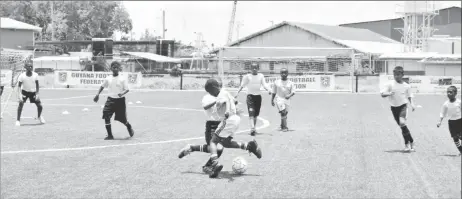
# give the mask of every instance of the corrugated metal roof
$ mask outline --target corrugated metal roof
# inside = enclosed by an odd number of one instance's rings
[[[354,28],[337,26],[332,26],[316,24],[301,23],[293,22],[288,22],[289,24],[303,29],[307,31],[312,32],[325,38],[333,40],[343,40],[366,41],[379,42],[388,43],[396,43],[396,41],[386,37],[367,29]]]
[[[163,56],[151,53],[143,52],[124,52],[126,51],[120,53],[125,54],[126,54],[142,58],[152,60],[154,61],[164,63],[162,62],[169,63],[181,63],[181,59],[179,59]]]
[[[3,18],[2,16],[0,23],[0,28],[5,29],[15,29],[30,30],[34,31],[39,32],[43,29],[42,28],[29,24],[15,20],[8,18]]]
[[[378,54],[391,53],[403,52],[405,48],[405,45],[401,43],[386,43],[382,42],[362,41],[342,40],[336,40],[336,42],[337,42],[355,49],[358,51],[366,53]]]
[[[371,53],[378,54],[387,53],[402,52],[404,48],[403,44],[381,35],[372,31],[365,29],[354,28],[335,26],[330,26],[326,25],[302,23],[294,22],[282,22],[261,31],[255,33],[229,44],[229,46],[233,46],[240,43],[265,33],[280,27],[287,25],[297,27],[303,30],[317,35],[338,44],[366,53]]]

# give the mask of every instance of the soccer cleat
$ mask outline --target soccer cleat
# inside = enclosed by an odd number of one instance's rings
[[[415,147],[414,143],[410,143],[410,151],[415,152]]]
[[[43,117],[44,116],[42,116],[38,118],[40,122],[40,123],[45,124],[46,122]]]
[[[103,139],[105,140],[113,140],[115,138],[112,136],[107,136],[107,137]]]
[[[207,174],[211,173],[213,170],[214,169],[210,166],[203,166],[202,169],[203,172]]]
[[[128,129],[128,132],[131,138],[132,137],[134,136],[134,132],[133,128],[129,128],[131,129]]]
[[[262,153],[260,147],[259,149],[258,145],[256,141],[250,141],[247,146],[247,150],[255,155],[260,159],[262,157]]]
[[[21,126],[21,125],[20,121],[16,121],[15,125],[17,126]]]
[[[283,128],[282,129],[283,132],[288,132],[290,130],[286,127],[285,127]]]
[[[255,136],[256,134],[256,130],[252,129],[250,133],[251,136]]]
[[[404,152],[410,152],[411,151],[410,144],[406,144],[404,150]]]
[[[192,151],[191,147],[189,144],[181,150],[178,156],[180,159],[184,157],[185,156],[189,155]]]
[[[209,175],[210,178],[216,178],[223,168],[223,165],[219,164],[218,163],[217,161],[215,164],[215,166],[212,166],[212,170]]]

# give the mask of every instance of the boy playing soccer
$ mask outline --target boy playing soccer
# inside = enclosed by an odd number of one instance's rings
[[[197,151],[208,153],[210,152],[210,141],[212,137],[212,133],[216,130],[221,121],[219,116],[217,113],[216,102],[216,98],[208,93],[202,98],[202,106],[204,110],[207,117],[205,133],[205,138],[206,144],[200,145],[191,145],[189,144],[180,151],[179,158],[183,158],[184,156],[188,155],[192,152]],[[204,173],[208,173],[212,170],[210,168],[211,164],[211,160],[209,159],[206,164],[202,168]],[[221,144],[217,146],[217,152],[219,158],[223,151],[223,147]],[[219,83],[220,88],[223,86]]]
[[[45,122],[44,118],[41,115],[43,108],[39,96],[39,86],[38,75],[35,71],[34,73],[32,63],[26,61],[25,66],[26,72],[22,73],[18,78],[18,91],[19,103],[17,111],[17,117],[16,126],[20,126],[20,120],[24,103],[28,98],[30,103],[36,103],[38,116],[37,118],[43,125]]]
[[[250,152],[255,154],[258,158],[262,158],[262,153],[256,141],[251,141],[247,143],[238,142],[232,140],[235,133],[238,130],[240,122],[240,118],[237,114],[237,111],[235,103],[235,99],[230,93],[223,89],[220,89],[219,83],[214,79],[208,79],[205,85],[205,90],[213,96],[217,97],[217,104],[216,104],[219,116],[224,119],[218,126],[216,131],[212,133],[212,137],[210,143],[210,148],[211,158],[210,156],[212,171],[209,175],[210,178],[214,178],[218,176],[219,172],[222,170],[223,166],[218,163],[217,144],[221,144],[226,148],[239,148]]]
[[[403,67],[399,66],[396,66],[393,71],[394,76],[394,80],[387,83],[381,92],[381,95],[383,98],[388,97],[389,102],[391,106],[391,110],[394,118],[397,123],[401,128],[405,143],[405,152],[415,151],[414,141],[406,123],[407,117],[407,111],[408,107],[407,104],[409,103],[413,111],[416,110],[412,100],[413,96],[410,85],[403,81],[404,71]]]
[[[260,88],[262,87],[266,90],[271,93],[270,87],[267,85],[263,74],[258,73],[258,64],[252,64],[251,69],[252,73],[244,76],[242,80],[242,83],[235,97],[237,99],[241,90],[245,87],[247,87],[247,101],[246,99],[251,129],[250,135],[255,136],[257,132],[255,128],[257,122],[257,118],[259,115],[261,107],[262,99]]]
[[[272,101],[271,99],[272,106],[276,106],[274,100],[276,96],[276,104],[278,108],[279,112],[281,116],[281,127],[280,125],[281,130],[285,132],[288,131],[287,122],[287,117],[289,110],[290,103],[290,99],[295,93],[295,87],[293,83],[289,80],[288,79],[288,71],[286,68],[282,68],[280,72],[281,78],[280,80],[276,80],[274,83],[272,95]]]
[[[460,99],[456,99],[457,92],[457,88],[454,86],[450,86],[447,90],[447,95],[448,99],[443,105],[440,115],[440,119],[438,123],[437,124],[438,129],[441,125],[442,120],[447,116],[448,118],[448,122],[449,130],[454,142],[460,153],[462,153],[462,142],[461,144],[462,136],[462,130],[461,101]]]
[[[112,134],[111,123],[110,123],[112,115],[115,113],[115,117],[114,119],[124,124],[127,128],[130,137],[133,137],[134,131],[131,126],[127,119],[126,110],[126,104],[124,95],[129,92],[129,90],[127,82],[122,75],[118,74],[121,69],[121,64],[115,60],[111,65],[112,75],[106,77],[94,99],[94,103],[98,102],[100,93],[106,88],[110,89],[109,90],[109,95],[103,109],[103,115],[102,119],[104,119],[108,136],[104,140],[113,140],[114,138]]]

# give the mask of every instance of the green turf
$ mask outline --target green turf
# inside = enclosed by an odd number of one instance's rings
[[[284,132],[276,131],[280,121],[276,108],[270,106],[269,95],[264,95],[261,116],[272,123],[255,138],[263,150],[263,159],[258,159],[241,150],[227,148],[220,160],[225,166],[218,179],[209,179],[200,169],[209,156],[198,151],[178,160],[178,152],[187,144],[203,144],[204,116],[200,109],[201,92],[135,92],[128,95],[127,100],[134,102],[128,109],[128,117],[137,132],[132,139],[124,139],[129,136],[123,125],[113,121],[113,132],[117,140],[105,142],[104,122],[101,118],[101,107],[106,97],[101,97],[99,104],[94,104],[91,97],[62,100],[58,98],[92,95],[97,91],[53,90],[43,90],[44,114],[47,124],[34,126],[38,122],[32,119],[23,119],[24,126],[15,127],[13,117],[6,115],[1,124],[1,192],[2,198],[330,198],[461,198],[461,160],[449,134],[446,123],[440,129],[436,128],[440,106],[445,100],[445,96],[417,96],[417,103],[424,107],[410,114],[409,127],[417,145],[417,153],[402,153],[403,142],[399,129],[393,120],[387,102],[376,95],[332,94],[296,94],[292,102],[292,110],[289,114],[289,126],[294,131]],[[231,162],[237,156],[243,156],[249,163],[247,172],[243,175],[232,175]],[[81,150],[23,153],[11,153],[7,152],[103,146],[116,145],[118,146]],[[199,111],[188,111],[144,108],[135,106],[147,106],[194,109]],[[28,103],[24,116],[35,116],[35,106]],[[245,133],[236,135],[235,140],[248,141],[254,139]],[[240,130],[248,129],[248,117],[243,117]],[[7,111],[14,115],[17,106],[14,102]],[[198,138],[185,141],[171,141],[185,138]],[[244,93],[239,99],[245,103]],[[70,115],[61,115],[65,109]],[[81,111],[86,107],[88,112]]]

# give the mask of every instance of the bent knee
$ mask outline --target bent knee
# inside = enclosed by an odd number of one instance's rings
[[[399,125],[402,127],[406,126],[407,123],[405,118],[400,117],[399,120]]]

